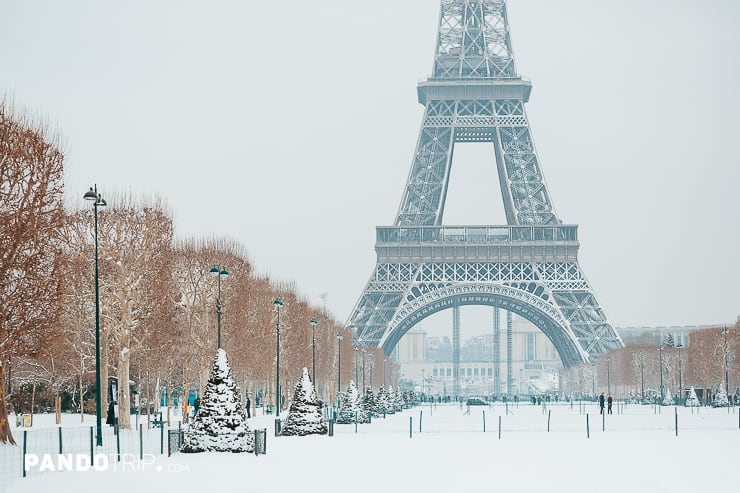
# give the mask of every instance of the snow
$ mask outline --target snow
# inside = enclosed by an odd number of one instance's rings
[[[207,452],[195,454],[154,455],[154,463],[135,470],[40,472],[32,471],[28,478],[16,478],[3,490],[0,478],[0,490],[4,493],[66,492],[85,493],[147,491],[218,491],[230,489],[246,492],[326,492],[351,483],[353,493],[368,493],[389,488],[393,491],[495,491],[521,492],[545,489],[574,492],[670,492],[727,490],[731,478],[715,471],[735,471],[740,434],[740,414],[736,408],[681,408],[615,404],[614,415],[600,415],[596,403],[569,406],[563,403],[537,406],[527,403],[505,407],[502,403],[466,408],[458,405],[424,404],[359,426],[356,434],[354,424],[334,425],[334,436],[320,435],[274,437],[274,416],[261,414],[248,420],[251,429],[267,429],[267,455]],[[37,415],[32,431],[49,430],[51,438],[56,435],[52,415]],[[16,448],[0,444],[0,469],[10,464],[3,457]],[[79,421],[79,416],[65,415],[65,427]],[[586,412],[589,416],[590,438],[586,437]],[[17,440],[22,438],[22,429],[13,428]],[[498,435],[499,416],[503,425],[500,439]],[[94,423],[93,417],[86,417],[86,427]],[[678,437],[675,432],[676,411],[679,425]],[[546,432],[549,415],[551,432]],[[160,430],[149,430],[159,437]]]

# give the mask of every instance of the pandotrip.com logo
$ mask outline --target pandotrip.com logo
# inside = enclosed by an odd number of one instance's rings
[[[104,472],[108,471],[119,472],[185,472],[189,470],[189,466],[181,464],[173,464],[169,463],[164,465],[156,463],[156,456],[152,454],[144,454],[140,457],[134,454],[117,454],[96,454],[92,456],[88,454],[24,454],[24,473],[65,471],[76,472]]]

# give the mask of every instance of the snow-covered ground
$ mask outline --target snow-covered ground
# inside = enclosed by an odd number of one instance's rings
[[[0,445],[0,468],[13,469],[14,475],[0,470],[0,489],[10,493],[56,492],[107,493],[142,491],[217,491],[228,487],[243,492],[319,492],[347,490],[357,493],[384,491],[495,491],[519,492],[552,489],[574,492],[659,492],[734,491],[740,483],[736,468],[740,446],[740,415],[736,409],[678,408],[678,437],[675,430],[675,407],[619,406],[603,422],[595,406],[552,404],[545,409],[528,403],[506,409],[499,403],[491,407],[460,408],[454,405],[424,405],[362,425],[334,425],[334,436],[274,437],[272,416],[259,416],[249,419],[251,429],[267,428],[267,455],[224,453],[159,455],[159,430],[144,431],[145,461],[138,461],[138,431],[121,434],[136,450],[125,467],[112,460],[108,471],[29,472],[29,477],[20,478],[19,448]],[[47,445],[55,455],[58,430],[53,424],[53,416],[39,416],[35,418],[33,432],[47,434]],[[76,423],[79,443],[89,443],[89,427],[95,420],[88,416],[84,428],[79,428],[79,416],[67,415],[63,424],[65,436],[73,437]],[[589,417],[590,438],[586,438],[586,412]],[[106,434],[106,450],[116,442]],[[17,441],[22,440],[22,429],[14,428]]]

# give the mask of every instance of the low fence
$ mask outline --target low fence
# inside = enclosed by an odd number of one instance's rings
[[[163,426],[150,429],[143,423],[136,429],[122,431],[105,424],[102,430],[102,446],[96,446],[95,426],[63,426],[39,428],[14,428],[13,433],[16,442],[16,446],[0,444],[0,493],[9,484],[19,478],[37,475],[60,470],[77,470],[88,467],[93,468],[104,460],[111,468],[121,463],[131,464],[168,453],[168,432],[181,433],[178,429],[169,429],[165,421]],[[179,429],[181,422],[176,422]]]

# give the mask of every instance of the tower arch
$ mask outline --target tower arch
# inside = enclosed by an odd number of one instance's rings
[[[401,310],[396,315],[378,344],[386,354],[390,354],[403,336],[417,324],[431,315],[456,306],[489,306],[510,311],[529,321],[544,333],[552,343],[565,367],[588,361],[589,356],[582,348],[578,340],[558,308],[540,297],[520,288],[498,284],[472,283],[437,286],[414,298]]]

